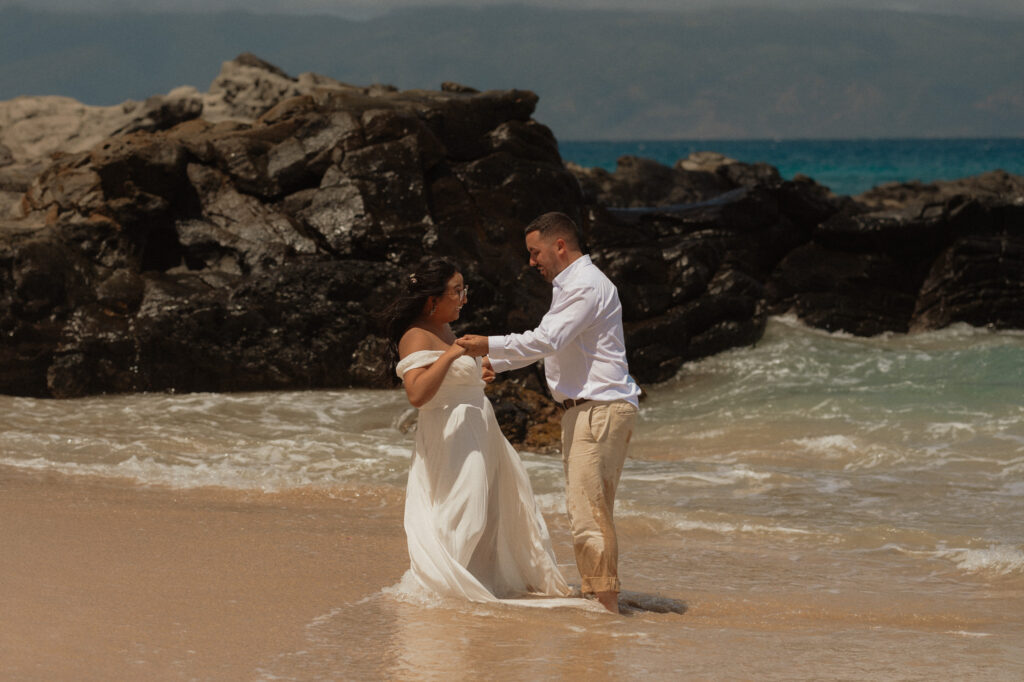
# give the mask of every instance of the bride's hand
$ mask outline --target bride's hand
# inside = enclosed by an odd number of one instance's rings
[[[451,355],[454,360],[466,354],[466,349],[462,346],[457,343],[453,343],[445,352],[450,355]]]
[[[466,348],[469,355],[476,357],[481,357],[487,355],[489,348],[489,340],[487,336],[476,335],[472,334],[466,334],[456,340],[456,343]]]

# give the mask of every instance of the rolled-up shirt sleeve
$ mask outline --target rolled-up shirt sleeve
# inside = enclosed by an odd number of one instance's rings
[[[576,337],[594,318],[596,311],[596,298],[591,290],[580,288],[572,290],[559,290],[554,296],[551,307],[536,329],[521,333],[488,337],[489,348],[488,353],[492,366],[496,372],[506,371],[523,367],[558,352]]]

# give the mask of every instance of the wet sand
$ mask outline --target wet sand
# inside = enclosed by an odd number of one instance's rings
[[[277,655],[302,648],[306,625],[330,608],[395,582],[403,572],[404,539],[401,534],[400,499],[336,500],[321,494],[261,495],[218,490],[175,491],[110,481],[16,474],[0,468],[0,678],[7,680],[254,679],[255,671]],[[360,506],[359,523],[351,523],[354,504]]]
[[[659,613],[640,607],[620,617],[575,609],[542,609],[450,603],[428,607],[397,601],[380,590],[397,582],[408,565],[401,522],[402,492],[388,487],[279,494],[247,493],[210,488],[181,491],[110,480],[0,470],[0,680],[35,680],[606,679],[620,677],[715,679],[951,679],[1018,680],[1024,675],[1024,629],[1019,620],[1024,593],[1017,578],[911,591],[909,577],[894,574],[891,562],[836,566],[827,548],[794,554],[750,536],[731,543],[716,535],[689,534],[684,543],[636,516],[619,519],[626,584],[642,605],[684,604],[684,613]],[[570,582],[575,581],[564,518],[548,516],[557,556]]]

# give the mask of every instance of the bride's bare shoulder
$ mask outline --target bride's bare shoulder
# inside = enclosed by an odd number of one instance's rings
[[[420,327],[414,326],[405,331],[399,341],[398,348],[400,358],[403,358],[411,353],[424,350],[443,350],[440,339],[433,333]]]

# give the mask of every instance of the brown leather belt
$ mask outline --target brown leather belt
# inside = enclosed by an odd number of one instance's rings
[[[568,399],[559,403],[563,408],[567,410],[573,407],[582,405],[591,401],[588,399]]]

